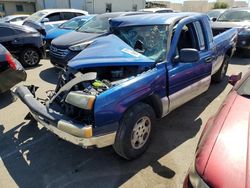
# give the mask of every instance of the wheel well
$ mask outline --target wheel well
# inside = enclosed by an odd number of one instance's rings
[[[162,104],[161,99],[158,95],[154,94],[151,95],[143,99],[141,102],[145,103],[151,106],[153,109],[157,118],[160,118],[161,117],[163,112],[163,108]]]
[[[41,59],[43,55],[40,49],[34,46],[30,45],[25,45],[22,47],[23,49],[24,50],[20,51],[20,55],[22,52],[23,51],[26,49],[30,48],[31,49],[35,49],[38,53]]]

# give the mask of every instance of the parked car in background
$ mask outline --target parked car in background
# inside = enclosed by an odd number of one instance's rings
[[[226,9],[211,9],[213,10],[209,10],[207,13],[207,14],[212,21],[216,21],[216,20],[222,13],[226,11]]]
[[[52,40],[60,36],[71,32],[78,29],[80,27],[87,21],[94,17],[94,15],[87,15],[85,16],[79,16],[71,19],[62,24],[57,27],[46,32],[45,40],[46,42],[46,46],[49,47],[51,43]]]
[[[213,37],[212,32],[207,15],[195,13],[168,13],[164,14],[149,14],[118,17],[110,20],[110,24],[113,34],[97,38],[69,62],[67,69],[60,77],[57,91],[51,95],[44,105],[35,99],[26,86],[20,86],[14,92],[30,110],[32,115],[38,122],[63,139],[85,148],[90,147],[103,147],[111,145],[120,156],[130,160],[138,157],[144,153],[148,147],[155,128],[155,119],[163,117],[178,107],[208,90],[211,80],[219,82],[224,79],[228,64],[234,52],[237,34],[237,29],[232,29]],[[96,27],[95,31],[99,31]]]
[[[39,11],[31,15],[25,20],[23,24],[29,26],[30,22],[35,22],[44,24],[46,31],[48,31],[56,26],[58,26],[66,21],[78,16],[88,15],[88,12],[86,11],[75,9],[45,9],[40,11]]]
[[[22,25],[25,19],[31,15],[22,14],[24,15],[14,15],[6,16],[1,19],[0,18],[0,23],[4,22],[5,23],[9,23],[13,24]]]
[[[225,187],[230,188],[250,188],[250,180],[249,175],[250,165],[249,161],[250,157],[249,153],[250,149],[250,106],[250,70],[241,81],[236,84],[227,97],[214,117],[210,118],[205,127],[201,135],[197,148],[194,161],[190,168],[189,174],[187,176],[184,184],[184,188],[193,188],[208,187],[221,188]],[[228,79],[233,85],[241,77],[239,76],[232,76]]]
[[[26,80],[26,73],[21,64],[14,58],[12,56],[8,51],[6,48],[4,48],[0,43],[0,93],[6,92],[8,90],[18,83]]]
[[[237,48],[244,56],[249,57],[250,55],[250,8],[233,8],[227,10],[219,16],[217,20],[214,22],[212,22],[212,25],[214,33],[215,34],[219,33],[234,27],[239,29],[238,37]]]
[[[174,10],[170,8],[148,8],[139,10],[141,12],[156,13],[165,13],[174,12]]]
[[[66,66],[68,61],[74,57],[79,53],[88,45],[89,41],[93,40],[98,37],[101,36],[106,35],[109,33],[110,29],[109,20],[112,18],[123,16],[127,16],[141,14],[145,14],[147,13],[139,12],[114,12],[112,13],[107,13],[99,15],[97,15],[81,27],[74,31],[59,37],[53,40],[52,40],[50,48],[50,59],[51,63],[57,66],[62,66],[62,67]]]
[[[0,23],[0,43],[11,52],[12,56],[13,55],[20,61],[23,66],[28,67],[36,66],[40,61],[40,60],[44,55],[44,46],[45,44],[41,35],[38,31],[30,27],[4,23]]]

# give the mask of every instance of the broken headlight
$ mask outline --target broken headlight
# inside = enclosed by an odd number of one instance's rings
[[[67,96],[65,100],[65,102],[74,106],[81,108],[81,109],[90,110],[93,108],[95,99],[96,97],[92,95],[86,95],[85,93],[78,91],[71,91]]]

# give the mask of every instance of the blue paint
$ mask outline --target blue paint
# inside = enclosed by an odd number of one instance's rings
[[[85,16],[81,16],[75,17],[71,19],[60,25],[53,28],[46,28],[46,35],[45,40],[52,40],[60,36],[71,32],[74,31],[84,24],[86,22],[95,16],[93,15],[89,15]],[[65,26],[70,24],[72,23],[75,23],[76,25],[74,27],[68,28]],[[77,25],[77,24],[82,24],[78,26]]]
[[[75,69],[79,69],[93,67],[110,66],[114,66],[135,65],[139,66],[142,68],[149,67],[155,64],[156,63],[152,60],[146,57],[145,56],[135,52],[132,48],[120,39],[114,35],[112,33],[111,35],[100,37],[97,39],[88,47],[70,61],[69,60],[68,66]]]
[[[141,70],[150,69],[138,75],[128,78],[128,80],[113,87],[97,96],[94,107],[95,126],[100,127],[111,123],[118,122],[122,117],[126,110],[140,101],[153,94],[160,98],[167,97],[208,77],[211,78],[212,70],[212,66],[219,62],[221,66],[225,53],[233,49],[236,43],[235,38],[237,34],[237,29],[232,29],[213,38],[211,28],[207,16],[203,14],[193,13],[169,13],[165,14],[151,14],[131,16],[115,18],[110,21],[112,28],[117,27],[123,27],[165,24],[171,28],[178,21],[170,46],[166,55],[166,59],[162,62],[157,63],[141,54],[136,53],[131,47],[116,36],[112,34],[94,39],[92,44],[91,44],[68,63],[68,66],[74,69],[78,69],[113,66],[139,66]],[[205,44],[205,50],[199,50],[200,61],[196,62],[182,62],[174,60],[176,48],[183,26],[197,20],[201,25],[204,36]],[[209,57],[213,57],[211,62],[206,62]],[[172,31],[166,32],[171,33]]]

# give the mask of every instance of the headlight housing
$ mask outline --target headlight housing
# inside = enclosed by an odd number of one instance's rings
[[[81,109],[92,110],[93,106],[94,106],[94,102],[96,97],[92,95],[87,95],[79,91],[71,91],[67,96],[65,100],[65,102],[74,106],[81,108]]]
[[[191,184],[193,187],[194,188],[209,188],[209,187],[200,176],[197,172],[195,166],[195,162],[193,162],[190,168],[189,175],[189,180]]]
[[[82,51],[83,50],[92,43],[94,42],[92,41],[89,41],[85,42],[71,46],[68,48],[72,51]]]

